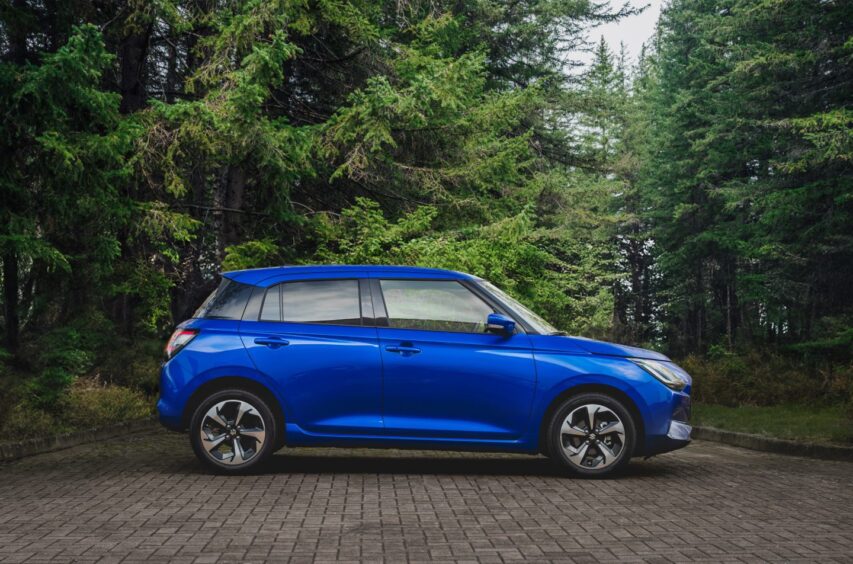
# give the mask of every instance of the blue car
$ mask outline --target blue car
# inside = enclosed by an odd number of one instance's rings
[[[168,342],[160,383],[159,417],[165,427],[187,432],[197,457],[219,473],[236,473],[255,468],[279,448],[314,446],[381,447],[542,453],[578,475],[603,475],[622,469],[633,456],[650,456],[683,447],[690,442],[690,377],[664,355],[648,350],[566,335],[490,283],[473,275],[437,269],[387,266],[297,266],[226,272],[220,285],[189,320],[180,324]]]

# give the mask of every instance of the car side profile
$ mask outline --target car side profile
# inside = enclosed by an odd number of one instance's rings
[[[468,274],[437,269],[384,266],[294,266],[224,272],[222,282],[191,318],[178,326],[169,341],[161,374],[158,408],[161,423],[172,430],[188,431],[193,450],[206,465],[222,473],[244,472],[256,467],[281,447],[343,446],[500,451],[545,455],[579,475],[604,475],[621,469],[635,456],[650,456],[683,447],[690,442],[690,377],[664,355],[648,350],[565,335],[489,282]]]

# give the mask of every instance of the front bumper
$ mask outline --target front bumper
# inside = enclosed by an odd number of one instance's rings
[[[682,392],[669,391],[666,397],[657,403],[649,418],[645,422],[645,434],[643,438],[642,445],[637,452],[638,456],[651,456],[683,448],[691,442],[692,427],[689,423],[692,409],[691,399],[688,393]]]
[[[670,424],[669,430],[667,434],[667,438],[676,441],[690,442],[691,438],[692,426],[683,422],[673,420]]]
[[[673,451],[684,447],[690,444],[692,428],[689,424],[680,421],[672,420],[669,423],[666,434],[659,434],[647,436],[644,447],[641,454],[646,457]]]

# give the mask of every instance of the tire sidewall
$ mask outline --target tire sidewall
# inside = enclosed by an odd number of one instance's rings
[[[196,408],[191,419],[189,432],[191,445],[197,457],[209,468],[218,473],[239,474],[255,469],[267,459],[276,449],[275,445],[278,441],[278,426],[272,411],[266,402],[255,394],[244,390],[234,389],[228,389],[216,392],[204,399]],[[248,402],[258,411],[264,423],[266,436],[262,447],[258,454],[247,463],[239,466],[234,466],[221,463],[208,455],[201,442],[200,429],[203,418],[212,405],[227,400],[240,400]]]
[[[622,402],[608,395],[600,393],[583,393],[566,399],[555,412],[549,427],[548,445],[551,459],[559,463],[561,467],[571,471],[575,474],[583,476],[606,476],[613,475],[623,470],[630,460],[634,452],[636,444],[636,424],[632,415]],[[617,462],[603,469],[582,468],[569,460],[562,447],[561,443],[560,430],[563,422],[572,410],[584,404],[598,404],[603,405],[614,411],[622,421],[625,431],[625,444]]]

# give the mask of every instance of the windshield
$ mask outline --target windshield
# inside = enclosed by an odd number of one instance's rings
[[[564,334],[548,322],[516,300],[488,281],[480,279],[480,283],[488,290],[512,309],[516,314],[520,315],[527,324],[536,332],[540,334]]]

